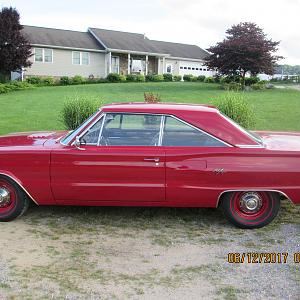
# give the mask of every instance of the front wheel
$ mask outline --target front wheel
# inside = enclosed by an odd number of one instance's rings
[[[29,205],[29,201],[22,189],[13,181],[11,179],[0,177],[0,222],[5,222],[10,221],[22,215],[27,209]]]
[[[279,211],[280,207],[280,200],[278,194],[272,192],[268,192],[244,191],[242,192],[236,192],[228,193],[224,195],[221,203],[221,207],[225,216],[226,216],[229,221],[238,227],[248,229],[259,228],[264,226],[270,223],[277,215]]]

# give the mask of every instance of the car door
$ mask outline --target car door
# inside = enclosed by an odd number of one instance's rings
[[[161,120],[161,116],[141,114],[108,113],[103,116],[80,137],[82,145],[80,150],[74,146],[65,146],[52,152],[51,159],[51,181],[53,194],[58,203],[81,204],[94,204],[98,202],[102,204],[138,205],[144,202],[160,202],[165,201],[165,154],[161,147],[158,147]]]
[[[173,206],[207,207],[214,206],[217,200],[219,193],[217,186],[220,179],[220,184],[224,185],[222,174],[217,173],[218,166],[222,167],[222,157],[226,151],[234,149],[227,144],[191,125],[183,121],[168,115],[165,119],[163,132],[162,145],[166,153],[166,200]],[[216,158],[219,164],[215,163]],[[211,165],[214,166],[212,171]]]

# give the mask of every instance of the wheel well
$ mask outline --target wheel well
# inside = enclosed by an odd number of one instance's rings
[[[0,173],[0,178],[3,178],[13,182],[22,190],[24,194],[28,199],[31,202],[38,205],[38,204],[25,188],[21,185],[19,181],[14,178],[13,177],[6,174]]]
[[[221,204],[226,195],[233,192],[240,192],[255,191],[260,192],[258,191],[265,192],[271,192],[278,195],[280,200],[284,200],[286,199],[290,201],[292,203],[291,199],[284,193],[282,191],[276,190],[254,190],[252,189],[248,190],[244,189],[246,190],[228,190],[224,191],[220,194],[218,198],[216,207],[220,207]]]

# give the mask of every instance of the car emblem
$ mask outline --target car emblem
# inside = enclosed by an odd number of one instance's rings
[[[222,168],[218,168],[213,171],[216,175],[223,175],[225,172],[226,171]]]

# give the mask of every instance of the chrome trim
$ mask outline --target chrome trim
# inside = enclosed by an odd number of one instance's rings
[[[9,190],[5,189],[7,188],[1,187],[0,188],[0,208],[7,207],[11,202],[11,198]]]
[[[100,146],[100,144],[102,136],[104,126],[106,119],[106,113],[104,113],[104,115],[100,130],[98,139],[97,144],[97,146]]]
[[[159,137],[158,146],[162,146],[162,141],[164,132],[165,116],[166,115],[162,115],[161,117],[161,121],[160,128]]]
[[[4,175],[4,176],[8,177],[20,186],[23,190],[31,199],[35,204],[39,205],[38,203],[31,195],[17,179],[12,177],[12,176],[9,175],[1,172],[0,175]]]
[[[234,146],[224,141],[205,131],[181,119],[174,115],[161,113],[157,113],[137,112],[129,112],[116,111],[112,111],[108,112],[104,112],[88,127],[79,135],[80,139],[103,115],[110,114],[116,114],[143,115],[162,116],[165,124],[165,118],[167,117],[171,117],[191,127],[200,132],[205,134],[218,141],[224,144],[224,146],[230,147],[234,147]],[[158,146],[162,146],[162,138],[164,134],[162,130],[161,140],[161,144],[158,144]],[[162,126],[162,122],[161,120],[160,128],[160,132],[161,132]],[[95,145],[100,146],[99,144],[86,144],[89,145]],[[102,134],[102,131],[101,131],[99,136],[100,138]],[[220,147],[210,147],[213,148],[222,148]],[[74,141],[71,145],[72,146],[74,145]],[[102,124],[103,126],[104,124],[104,120]],[[202,148],[204,147],[206,146],[202,146]]]
[[[100,114],[98,118],[97,117],[95,121],[91,123],[91,125],[81,132],[81,134],[77,136],[80,138],[93,126],[100,120],[103,115],[105,115],[105,113],[101,113],[103,114]],[[71,146],[74,146],[75,140],[71,143],[70,147]],[[96,143],[94,144],[86,144],[89,145],[97,145]]]
[[[266,148],[262,145],[243,145],[239,144],[237,145],[236,146],[236,147],[243,148],[258,148],[262,149]]]
[[[222,192],[221,192],[219,196],[216,205],[216,209],[219,205],[219,202],[223,194],[233,192],[276,192],[280,194],[290,201],[293,205],[294,204],[292,200],[283,192],[279,190],[265,189],[251,189],[247,188],[249,189],[240,189],[226,190]]]

